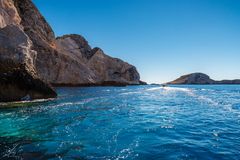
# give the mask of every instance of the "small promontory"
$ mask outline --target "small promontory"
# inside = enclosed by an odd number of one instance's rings
[[[240,84],[240,80],[236,79],[237,80],[225,80],[217,81],[212,79],[207,75],[203,73],[194,73],[190,74],[184,75],[177,79],[173,81],[166,83],[169,84]]]

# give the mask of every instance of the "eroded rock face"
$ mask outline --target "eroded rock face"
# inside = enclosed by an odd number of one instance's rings
[[[70,35],[66,35],[59,38],[55,39],[54,32],[35,6],[30,0],[13,0],[19,14],[22,20],[20,24],[22,25],[25,32],[29,37],[33,43],[33,49],[38,52],[35,65],[37,72],[41,78],[55,85],[96,85],[107,84],[111,85],[119,83],[128,84],[140,84],[140,78],[136,68],[118,59],[111,58],[103,53],[103,51],[96,49],[91,49],[88,43],[82,36],[74,34]]]
[[[94,76],[84,64],[73,56],[72,54],[67,54],[70,53],[63,50],[69,47],[64,45],[72,44],[68,43],[57,44],[55,38],[54,33],[49,25],[32,2],[29,0],[14,0],[15,5],[22,19],[21,24],[23,27],[25,32],[29,36],[33,43],[33,49],[37,51],[37,56],[35,65],[37,72],[43,80],[53,84],[75,85],[76,84],[91,84],[95,83],[94,80]],[[87,76],[86,73],[90,73]]]
[[[35,59],[36,55],[36,51],[32,50],[32,43],[28,37],[19,26],[13,25],[8,25],[0,30],[0,101],[3,102],[12,101],[29,100],[36,99],[51,98],[56,97],[56,94],[52,88],[41,80],[38,77],[35,71],[34,64]]]
[[[7,26],[8,25],[12,24],[19,25],[21,21],[21,19],[19,15],[18,14],[17,9],[16,9],[12,0],[0,0],[0,28],[3,28]]]
[[[33,42],[34,46],[34,49],[38,50],[37,46],[38,47],[42,47],[46,48],[46,46],[49,46],[54,47],[55,36],[53,31],[52,29],[45,19],[40,13],[36,7],[32,2],[31,0],[13,0],[16,8],[20,17],[21,17],[21,21],[20,23],[24,28],[24,30],[29,37]]]
[[[93,54],[92,57],[90,59],[87,64],[91,70],[93,70],[95,74],[99,77],[100,83],[102,82],[106,84],[107,83],[117,82],[121,84],[139,84],[140,77],[135,67],[119,59],[108,56],[99,48],[95,48],[92,50]]]
[[[35,67],[36,62],[37,52],[32,49],[33,45],[27,34],[23,31],[23,27],[21,24],[22,20],[15,5],[13,0],[0,0],[0,102],[27,100],[48,98],[52,98],[56,97],[55,91],[47,84],[42,81],[38,76],[36,72]]]
[[[26,99],[44,98],[55,97],[56,94],[49,85],[43,82],[48,82],[55,85],[116,85],[141,84],[139,75],[135,67],[121,60],[107,56],[101,49],[97,48],[92,49],[84,38],[79,35],[66,35],[56,39],[53,30],[32,2],[31,0],[0,0],[0,42],[0,75],[1,73],[0,82],[0,101],[9,101]]]
[[[27,34],[33,43],[33,49],[38,52],[35,65],[36,66],[36,70],[39,75],[44,81],[48,81],[50,82],[55,79],[56,79],[57,75],[57,72],[55,72],[54,68],[52,73],[50,69],[53,66],[58,66],[59,57],[57,52],[55,49],[55,35],[50,26],[43,17],[38,10],[31,0],[13,0],[14,4],[17,9],[18,13],[21,18],[21,23],[20,23],[23,27],[24,32]]]
[[[90,77],[82,83],[75,83],[76,85],[81,84],[108,85],[121,85],[136,84],[140,84],[140,77],[135,67],[119,59],[108,56],[99,48],[91,49],[88,43],[82,36],[78,35],[65,35],[65,36],[57,38],[56,42],[59,54],[67,55],[78,62],[78,63],[83,64],[85,72],[80,75],[80,77]],[[77,76],[75,79],[80,79]]]

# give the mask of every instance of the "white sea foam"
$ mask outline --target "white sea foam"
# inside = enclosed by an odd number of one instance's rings
[[[151,91],[160,90],[164,87],[153,87],[155,88],[151,88],[147,89],[147,91]]]
[[[140,92],[128,92],[124,93],[119,94],[121,95],[128,95],[142,93]]]
[[[196,99],[201,102],[210,104],[211,105],[215,106],[219,105],[219,103],[215,101],[209,97],[208,97],[204,95],[199,95],[195,94],[194,90],[192,89],[187,88],[173,87],[156,87],[152,88],[146,90],[148,91],[158,91],[156,90],[163,91],[168,93],[177,92],[181,92],[185,93],[190,96]],[[201,89],[201,91],[208,91],[205,89]]]
[[[54,105],[54,107],[59,107],[68,106],[79,105],[83,105],[93,101],[97,99],[98,98],[89,98],[81,101],[73,102],[69,102],[61,103],[57,105]]]
[[[163,90],[172,91],[176,91],[187,92],[191,92],[191,90],[186,88],[182,88],[172,87],[163,87],[162,86]]]
[[[153,88],[147,89],[147,91],[163,90],[168,91],[173,91],[176,92],[174,91],[186,92],[190,92],[193,90],[186,88],[172,87],[155,87]]]
[[[197,98],[199,101],[206,102],[209,104],[216,106],[219,104],[210,98],[203,96],[198,96]]]
[[[28,101],[20,101],[10,102],[6,102],[0,103],[0,106],[6,106],[18,104],[34,103],[37,103],[51,101],[56,99],[54,98],[50,98],[48,99],[40,99]]]

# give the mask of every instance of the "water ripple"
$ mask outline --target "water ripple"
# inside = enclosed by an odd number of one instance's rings
[[[239,155],[240,151],[240,86],[171,86],[167,87],[145,86],[113,87],[69,88],[58,88],[59,98],[50,101],[36,102],[28,102],[13,104],[4,104],[5,106],[0,112],[0,159],[109,159],[201,159],[240,159]]]

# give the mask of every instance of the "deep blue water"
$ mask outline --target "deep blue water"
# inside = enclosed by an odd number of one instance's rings
[[[218,85],[214,86],[175,86],[163,88],[158,86],[105,87],[79,88],[58,88],[59,98],[52,101],[29,104],[18,104],[20,107],[0,109],[0,159],[98,159],[102,160],[109,159],[138,159],[142,160],[161,159],[236,159],[240,159],[240,86],[232,85]]]

